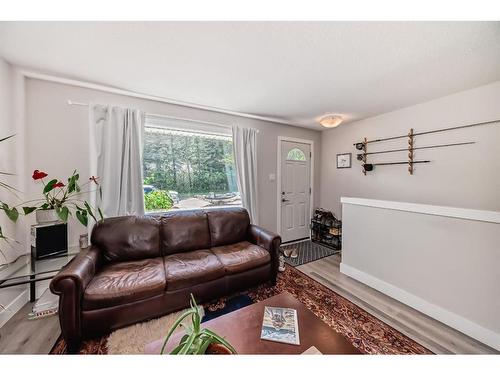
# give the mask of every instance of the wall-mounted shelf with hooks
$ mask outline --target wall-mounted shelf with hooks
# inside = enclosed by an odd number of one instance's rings
[[[470,124],[459,126],[447,128],[438,129],[424,132],[414,133],[413,136],[416,136],[436,133],[467,128],[484,125],[495,124],[500,124],[500,119],[496,119],[498,120],[493,120],[489,121]],[[408,135],[401,135],[371,140],[367,140],[365,138],[364,142],[358,142],[353,144],[359,151],[363,149],[357,147],[362,147],[363,144],[367,144],[386,141],[391,140],[407,138]]]
[[[410,129],[407,135],[401,135],[371,140],[369,140],[365,137],[362,142],[358,142],[353,144],[357,150],[362,151],[362,153],[357,153],[357,160],[362,162],[362,171],[365,176],[367,172],[374,170],[374,166],[391,165],[397,165],[408,164],[408,173],[413,176],[414,168],[414,164],[425,163],[430,163],[430,160],[414,160],[414,154],[415,150],[432,149],[447,147],[469,145],[477,143],[473,141],[450,143],[415,147],[414,145],[416,136],[431,134],[467,128],[478,126],[496,124],[500,124],[500,120],[491,120],[493,121],[488,121],[464,125],[421,132],[414,132],[413,128]],[[382,154],[398,152],[402,152],[407,150],[408,154],[408,161],[404,162],[392,162],[368,163],[367,159],[369,155]],[[367,152],[367,148],[368,144],[376,143],[391,140],[402,139],[407,138],[408,145],[407,148],[397,148],[393,149]]]

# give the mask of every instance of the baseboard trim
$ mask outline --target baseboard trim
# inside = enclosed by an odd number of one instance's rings
[[[404,290],[357,269],[344,263],[340,263],[340,272],[377,290],[417,310],[457,330],[497,350],[500,350],[500,334],[483,327],[461,316],[442,308],[427,301]]]
[[[28,290],[26,289],[17,296],[12,302],[5,306],[5,310],[0,311],[0,329],[8,321],[27,303],[29,299],[28,294]]]

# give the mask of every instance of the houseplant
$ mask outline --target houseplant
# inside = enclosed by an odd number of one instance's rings
[[[199,310],[193,295],[191,293],[190,308],[186,311],[174,322],[167,335],[162,346],[160,354],[164,354],[165,349],[168,341],[177,327],[181,326],[185,329],[185,333],[182,337],[179,343],[170,353],[179,355],[184,354],[236,354],[236,351],[229,342],[212,331],[206,328],[201,329],[201,318]],[[191,316],[192,325],[183,324],[183,321]]]
[[[15,222],[19,216],[19,212],[18,208],[22,207],[23,214],[26,215],[36,212],[38,222],[50,222],[59,220],[66,222],[73,212],[82,225],[87,226],[90,217],[97,222],[97,215],[100,219],[104,219],[100,208],[94,208],[85,200],[81,199],[81,195],[91,191],[82,191],[82,188],[94,183],[97,191],[102,195],[102,191],[100,186],[96,177],[92,176],[86,183],[81,186],[79,184],[79,175],[76,170],[72,174],[67,180],[66,184],[57,179],[53,179],[46,181],[48,174],[42,171],[34,170],[32,177],[34,181],[41,183],[42,187],[42,198],[28,201],[11,207],[5,203],[2,203],[2,208],[10,219]]]

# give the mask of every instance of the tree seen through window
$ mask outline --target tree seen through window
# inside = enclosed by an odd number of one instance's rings
[[[146,211],[153,211],[166,210],[172,208],[199,208],[217,205],[241,205],[241,201],[238,191],[235,172],[231,136],[206,134],[146,126],[144,137],[143,164],[144,186]]]

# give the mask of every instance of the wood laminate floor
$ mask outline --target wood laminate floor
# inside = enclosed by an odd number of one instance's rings
[[[341,295],[373,315],[437,354],[484,354],[499,353],[493,349],[435,320],[345,275],[341,274],[339,269],[340,255],[334,255],[297,267],[297,268],[317,281]],[[49,352],[60,334],[59,322],[57,316],[31,321],[27,320],[27,315],[31,310],[32,304],[28,303],[7,322],[0,330],[0,354],[45,354]]]
[[[497,351],[463,334],[448,326],[443,324],[392,298],[345,275],[340,272],[340,255],[334,255],[296,267],[315,280],[341,295],[376,317],[437,354],[500,354]]]
[[[4,326],[0,328],[0,354],[48,354],[55,343],[60,334],[60,329],[57,315],[35,320],[27,320],[28,313],[32,310],[33,303],[27,303],[24,307],[15,314]]]

